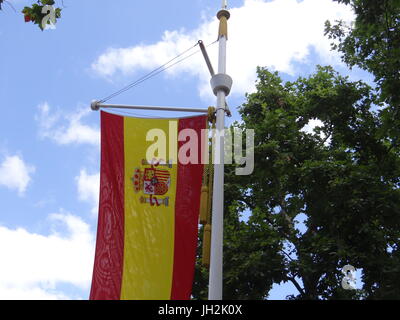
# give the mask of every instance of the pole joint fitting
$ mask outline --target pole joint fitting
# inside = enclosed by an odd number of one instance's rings
[[[99,101],[95,100],[94,99],[91,103],[91,109],[94,111],[98,111],[100,108]]]
[[[225,17],[228,20],[230,17],[230,12],[227,10],[223,9],[219,11],[218,10],[217,17],[220,21],[221,17]]]
[[[211,81],[210,81],[212,89],[215,95],[217,95],[219,90],[220,92],[221,90],[225,92],[225,96],[228,96],[231,90],[232,84],[233,83],[232,78],[228,75],[219,73],[212,76]]]

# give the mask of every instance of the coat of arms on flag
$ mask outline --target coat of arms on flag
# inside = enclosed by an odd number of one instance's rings
[[[134,174],[133,181],[135,193],[143,192],[146,196],[141,196],[140,201],[142,203],[148,203],[152,206],[169,205],[169,196],[159,197],[166,195],[169,189],[171,181],[170,172],[169,174],[168,168],[172,168],[172,164],[171,161],[166,162],[161,159],[153,159],[149,162],[143,158],[142,163],[143,168],[136,168]]]

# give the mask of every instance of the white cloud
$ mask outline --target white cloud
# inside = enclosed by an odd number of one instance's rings
[[[11,287],[5,286],[3,287],[0,283],[0,299],[3,300],[69,300],[71,298],[60,292],[47,290],[38,287],[33,287],[29,288],[25,287]]]
[[[87,202],[92,206],[92,214],[96,214],[98,211],[99,196],[100,180],[100,174],[98,173],[91,175],[87,173],[86,169],[82,169],[79,175],[75,179],[77,184],[79,200]]]
[[[311,48],[314,48],[320,59],[327,64],[339,64],[340,60],[337,54],[330,51],[330,40],[324,36],[324,21],[342,18],[346,21],[352,21],[354,16],[349,6],[338,4],[330,0],[304,0],[300,2],[296,0],[245,0],[243,6],[230,9],[228,52],[227,57],[227,72],[232,76],[234,83],[232,94],[242,94],[253,89],[256,78],[255,72],[257,66],[267,66],[276,70],[292,74],[296,73],[295,62],[307,62]],[[196,29],[190,32],[183,30],[166,31],[159,42],[149,45],[138,45],[127,48],[110,48],[92,64],[92,68],[97,74],[107,77],[111,77],[119,72],[126,75],[130,75],[141,69],[153,69],[164,63],[189,47],[201,39],[208,43],[216,39],[218,27],[218,20],[214,18],[205,21]],[[198,77],[200,81],[199,87],[200,95],[207,98],[210,94],[209,76],[205,63],[199,53],[196,58],[192,58],[168,70],[168,75],[175,75],[185,72]],[[217,46],[212,46],[207,50],[217,70]]]
[[[82,289],[86,290],[90,287],[94,255],[94,238],[89,226],[79,217],[64,212],[49,215],[53,230],[49,236],[32,233],[22,228],[10,229],[0,225],[0,254],[1,258],[0,269],[0,299],[70,299],[56,287],[64,283]]]
[[[97,146],[100,144],[100,134],[99,129],[82,123],[82,119],[91,112],[89,108],[77,110],[75,113],[69,114],[62,114],[58,111],[51,111],[51,106],[46,102],[38,106],[39,111],[35,118],[39,125],[39,133],[42,138],[48,138],[61,145],[74,144],[87,144]]]
[[[0,186],[4,186],[12,190],[18,190],[19,195],[23,195],[32,179],[31,176],[35,171],[35,167],[24,162],[24,160],[18,154],[13,156],[7,156],[1,164],[0,162]]]

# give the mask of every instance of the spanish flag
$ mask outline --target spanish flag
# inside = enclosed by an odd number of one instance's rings
[[[201,144],[202,129],[206,128],[207,115],[174,119],[146,119],[121,116],[101,111],[101,150],[100,199],[95,257],[90,299],[113,300],[125,299],[134,300],[177,300],[190,299],[192,287],[197,244],[199,212],[203,167],[201,159]],[[148,154],[156,155],[149,160]]]

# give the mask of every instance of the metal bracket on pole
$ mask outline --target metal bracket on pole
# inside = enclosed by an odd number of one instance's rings
[[[232,116],[231,112],[227,103],[225,101],[225,110],[226,114],[228,117],[232,117]]]
[[[223,74],[217,74],[213,76],[212,77],[210,81],[212,89],[216,97],[219,91],[223,91],[225,94],[225,96],[228,96],[231,90],[232,84],[232,79],[229,75]],[[228,106],[225,101],[225,107],[224,109],[228,117],[231,117],[231,113]]]
[[[218,91],[224,91],[226,96],[228,96],[230,92],[232,85],[232,78],[229,76],[225,74],[215,74],[214,70],[212,66],[211,62],[205,47],[203,41],[199,39],[198,43],[202,52],[204,58],[210,73],[211,77],[211,86],[214,93],[217,97]],[[225,102],[225,109],[224,109],[227,115],[227,116],[231,117],[231,113],[227,104]]]
[[[215,74],[215,73],[208,55],[206,49],[202,40],[199,40],[198,43],[200,47],[202,53],[208,68],[211,76],[214,76]]]

